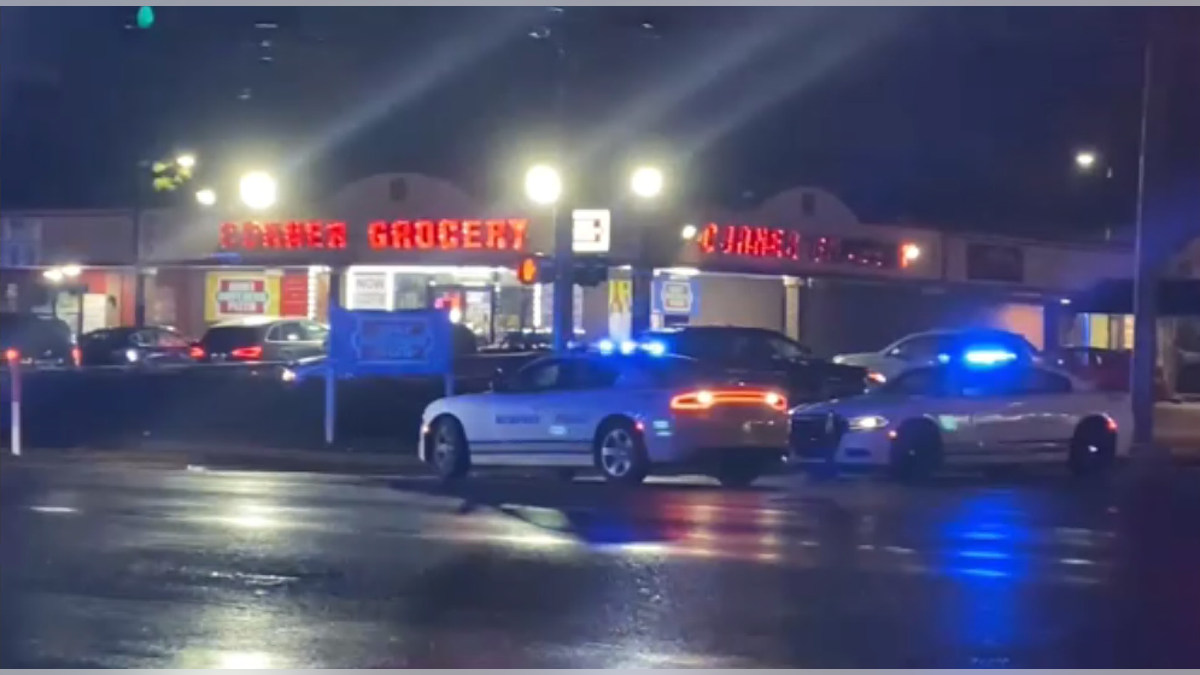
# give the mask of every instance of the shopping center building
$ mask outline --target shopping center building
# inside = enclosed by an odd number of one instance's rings
[[[1131,245],[1032,241],[942,232],[927,228],[863,223],[836,197],[821,189],[800,187],[785,191],[744,212],[680,208],[651,216],[611,210],[610,282],[575,292],[577,331],[591,338],[629,330],[634,302],[630,268],[656,261],[651,293],[651,325],[714,324],[757,326],[780,330],[825,353],[877,349],[903,334],[938,327],[985,325],[1020,331],[1039,347],[1058,342],[1127,348],[1132,342],[1132,319],[1124,314],[1073,314],[1070,299],[1105,281],[1133,276]],[[521,285],[514,272],[522,258],[553,251],[553,218],[521,201],[484,204],[448,182],[413,174],[385,174],[351,183],[318,205],[291,204],[277,212],[253,216],[194,208],[144,213],[140,249],[147,276],[147,323],[173,326],[195,336],[212,323],[250,315],[326,318],[331,274],[341,274],[342,304],[357,309],[443,308],[487,342],[513,331],[546,329],[550,324],[550,288]],[[133,322],[133,222],[128,211],[32,211],[3,213],[4,251],[0,280],[5,308],[55,313],[82,331]],[[50,280],[46,270],[80,265],[78,277]],[[1182,275],[1200,277],[1200,263],[1184,263]],[[1200,244],[1179,255],[1200,260]]]

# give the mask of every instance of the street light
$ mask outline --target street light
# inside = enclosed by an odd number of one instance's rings
[[[192,169],[196,163],[196,157],[192,154],[186,153],[178,156],[175,161],[178,166],[183,169],[188,170]]]
[[[1082,171],[1090,171],[1094,169],[1098,162],[1098,156],[1096,152],[1088,149],[1076,151],[1074,160],[1077,168]]]
[[[217,194],[212,188],[204,188],[197,191],[195,194],[196,201],[201,205],[207,207],[215,205],[217,201]]]
[[[532,167],[525,173],[524,185],[526,196],[532,201],[541,205],[552,205],[558,201],[562,193],[562,181],[559,172],[549,165],[541,164]]]
[[[277,197],[277,183],[274,177],[263,171],[253,171],[244,175],[239,182],[239,194],[244,204],[253,210],[263,210],[269,208],[275,204]]]
[[[681,230],[681,238],[685,240],[692,240],[698,235],[698,228],[693,224],[685,224]]]
[[[630,182],[630,188],[636,196],[644,198],[654,198],[661,194],[664,184],[664,177],[662,171],[656,167],[645,166],[637,168],[631,175]]]

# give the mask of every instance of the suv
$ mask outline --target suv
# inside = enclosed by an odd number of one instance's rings
[[[324,355],[327,347],[328,326],[308,319],[277,318],[254,318],[219,323],[209,328],[197,343],[191,346],[191,356],[195,361],[208,363],[249,362],[266,362],[291,363],[305,358]]]
[[[9,350],[13,350],[13,355],[23,365],[36,367],[41,366],[59,367],[79,365],[79,353],[75,346],[72,331],[63,320],[29,313],[3,312],[0,316],[0,344],[6,353],[5,364]]]
[[[707,365],[715,366],[735,374],[744,373],[760,381],[776,381],[787,390],[789,401],[796,403],[812,402],[861,394],[868,388],[867,371],[861,367],[838,365],[814,356],[809,348],[776,331],[758,328],[723,326],[691,326],[650,331],[643,336],[643,341],[663,343],[666,352],[695,359]]]

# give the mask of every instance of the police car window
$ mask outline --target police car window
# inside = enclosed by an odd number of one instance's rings
[[[956,394],[971,398],[982,398],[1013,396],[1022,393],[1025,369],[1003,368],[962,371],[956,383]]]
[[[516,374],[513,384],[513,390],[523,392],[549,390],[561,385],[563,378],[563,364],[561,360],[552,359],[531,363],[523,368]]]
[[[566,381],[568,386],[573,389],[598,389],[611,387],[616,381],[619,375],[619,370],[607,362],[591,359],[576,359],[567,363],[566,374]]]
[[[886,388],[885,393],[918,396],[934,396],[943,395],[946,391],[946,370],[942,368],[920,368],[903,374],[891,382]]]
[[[1027,394],[1062,394],[1071,393],[1073,388],[1069,379],[1061,375],[1038,368],[1029,368],[1021,383],[1021,392]]]

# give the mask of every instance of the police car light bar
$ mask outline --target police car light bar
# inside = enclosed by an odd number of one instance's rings
[[[657,340],[642,342],[627,340],[616,341],[610,338],[603,338],[595,343],[595,348],[603,355],[611,355],[618,352],[622,355],[628,356],[640,351],[654,357],[664,356],[667,352],[666,344]]]
[[[964,361],[968,366],[987,367],[994,366],[1010,362],[1016,360],[1017,356],[1014,352],[1002,349],[988,348],[968,350],[963,357]]]

